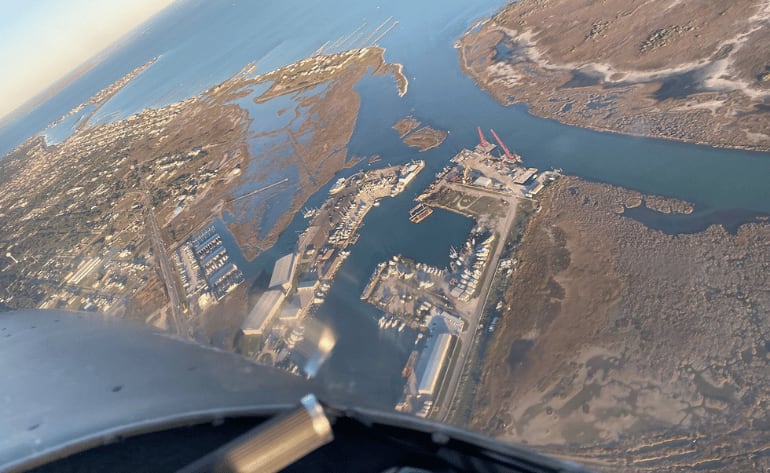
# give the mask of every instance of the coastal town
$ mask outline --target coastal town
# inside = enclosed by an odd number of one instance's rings
[[[196,240],[225,215],[234,215],[226,226],[248,260],[270,247],[302,203],[340,170],[355,165],[362,158],[348,157],[346,148],[358,108],[356,102],[342,112],[337,108],[354,98],[353,85],[370,66],[382,74],[396,74],[400,93],[406,92],[407,82],[397,64],[384,63],[384,49],[370,46],[354,50],[317,55],[256,75],[253,64],[201,94],[162,107],[145,109],[124,118],[99,116],[103,104],[154,63],[154,59],[112,83],[53,122],[40,136],[31,137],[3,158],[0,169],[0,220],[3,230],[0,240],[0,308],[30,307],[93,311],[136,320],[187,338],[204,338],[205,313],[228,296],[246,302],[243,274],[222,245],[199,255]],[[249,111],[235,103],[245,89],[270,80],[271,88],[251,101],[261,103],[282,95],[324,89],[323,95],[305,94],[296,118],[272,133],[284,136],[286,142],[258,156],[249,152]],[[297,196],[279,220],[263,225],[258,215],[243,213],[277,189]],[[263,175],[253,175],[254,160],[269,160],[274,153],[279,167],[287,148],[301,170],[299,176],[271,181]],[[320,123],[331,113],[336,119],[335,132],[321,132]],[[299,112],[310,103],[312,114]],[[267,227],[256,232],[254,226]]]
[[[416,198],[417,204],[410,213],[410,221],[419,223],[430,216],[434,207],[461,214],[476,222],[462,248],[451,248],[449,267],[441,268],[395,255],[390,260],[378,263],[360,298],[382,310],[383,314],[378,323],[383,330],[403,330],[407,327],[417,331],[415,347],[402,372],[405,382],[403,397],[395,408],[401,411],[445,421],[452,411],[453,400],[461,383],[461,377],[479,332],[483,332],[482,316],[488,304],[497,305],[502,302],[489,300],[490,289],[496,280],[510,276],[515,264],[509,242],[519,203],[523,200],[529,201],[560,175],[557,171],[541,171],[523,166],[521,157],[511,152],[492,129],[491,132],[500,147],[488,141],[479,127],[479,143],[473,150],[463,149],[450,160],[451,164],[438,173],[434,182]]]
[[[689,2],[678,0],[526,0],[505,3],[307,3],[303,8],[266,2],[176,2],[156,19],[114,43],[0,121],[0,312],[35,313],[25,322],[1,327],[0,338],[14,352],[47,330],[38,322],[48,315],[64,330],[67,317],[150,332],[150,340],[229,356],[243,367],[231,379],[261,386],[274,378],[309,387],[331,418],[335,436],[341,426],[336,408],[427,426],[419,433],[439,456],[467,435],[564,459],[598,471],[770,471],[770,317],[770,76],[770,6],[769,1]],[[87,391],[126,401],[142,387],[113,369]],[[20,416],[19,438],[51,440],[52,419]],[[210,370],[185,355],[177,373],[204,377]],[[178,383],[172,374],[161,377],[193,397],[202,384]],[[218,409],[214,425],[232,431],[240,427]],[[205,384],[242,399],[239,386],[224,382]],[[89,350],[85,357],[123,362],[114,353]],[[58,353],[48,336],[42,360]],[[14,367],[24,378],[38,376],[24,364]],[[122,333],[104,345],[120,348]],[[25,66],[7,69],[22,78]]]
[[[299,90],[295,72],[314,83],[336,75],[353,60],[367,64],[382,61],[382,50],[370,49],[307,60],[267,74],[253,75],[250,67],[199,97],[95,127],[82,127],[62,143],[50,145],[41,138],[28,142],[6,158],[4,221],[6,225],[5,267],[0,274],[7,282],[0,297],[4,305],[96,311],[115,316],[134,318],[184,337],[199,339],[233,322],[240,325],[226,346],[258,362],[307,376],[312,375],[310,346],[319,346],[318,330],[313,329],[314,319],[352,247],[358,242],[365,217],[384,200],[402,194],[427,165],[422,159],[384,168],[372,167],[379,159],[374,155],[366,167],[331,184],[326,201],[317,208],[303,210],[308,226],[298,234],[295,250],[277,259],[263,288],[254,290],[231,251],[251,256],[241,223],[222,224],[224,214],[273,189],[286,188],[288,178],[244,187],[250,176],[243,160],[249,156],[240,140],[248,124],[244,110],[216,103],[230,100],[240,88],[287,75],[282,87],[273,86],[262,100],[286,90]],[[426,417],[445,419],[452,413],[452,400],[462,382],[487,306],[500,302],[488,300],[491,285],[515,269],[509,240],[519,204],[529,202],[559,173],[527,168],[493,130],[489,131],[497,144],[489,143],[479,127],[479,145],[459,151],[416,198],[412,210],[402,217],[419,225],[438,208],[471,218],[475,223],[462,246],[451,249],[449,266],[437,267],[395,253],[377,265],[360,298],[380,311],[378,328],[414,338],[414,347],[403,370],[405,388],[397,409]],[[393,126],[404,143],[424,151],[441,144],[447,135],[409,116]],[[40,189],[64,189],[14,200],[29,184],[22,174],[11,172],[23,162],[46,180],[37,182]],[[191,110],[209,121],[205,132],[192,145],[184,131]],[[205,315],[218,307],[226,307],[232,322],[218,321]],[[77,166],[54,168],[74,152],[78,154]],[[111,95],[127,82],[125,78],[104,90]],[[210,143],[218,136],[233,145],[224,148]],[[29,242],[55,238],[55,243],[38,247]],[[99,159],[105,152],[117,156],[113,161]],[[329,169],[317,175],[328,181]],[[311,173],[306,179],[319,187]]]
[[[339,178],[330,189],[328,199],[317,209],[307,209],[304,216],[310,221],[307,227],[299,236],[296,251],[283,256],[275,262],[266,291],[261,294],[241,326],[242,337],[239,350],[242,354],[257,361],[279,367],[294,373],[307,375],[308,353],[303,347],[307,329],[305,318],[313,313],[323,303],[338,270],[350,253],[349,247],[358,241],[358,231],[365,216],[384,199],[400,195],[424,167],[424,161],[414,161],[403,165],[358,172],[347,178]]]
[[[489,300],[490,286],[511,275],[515,266],[510,239],[519,203],[528,202],[560,174],[556,171],[541,171],[523,166],[521,157],[509,151],[492,129],[499,146],[488,142],[479,128],[480,143],[472,150],[462,149],[416,199],[416,206],[406,218],[417,224],[428,218],[436,207],[472,218],[476,222],[461,248],[451,248],[449,267],[437,267],[396,254],[378,264],[359,297],[381,311],[377,323],[380,331],[414,335],[414,348],[403,369],[404,385],[403,396],[395,407],[400,411],[443,420],[452,412],[452,400],[461,385],[467,362],[480,334],[494,331],[494,322],[484,330],[482,316],[490,304],[499,310],[500,300]],[[362,171],[337,180],[329,190],[329,197],[319,208],[306,210],[307,228],[299,235],[296,251],[285,255],[275,262],[267,290],[260,296],[241,326],[240,352],[254,360],[307,376],[308,349],[301,346],[306,337],[306,323],[324,302],[340,267],[359,237],[358,229],[367,213],[383,199],[399,195],[425,166],[424,161],[414,161],[401,166]]]

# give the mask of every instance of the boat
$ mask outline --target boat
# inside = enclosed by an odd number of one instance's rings
[[[329,191],[329,195],[333,195],[339,192],[344,189],[346,181],[346,178],[342,177],[344,178],[339,178]]]
[[[414,223],[420,223],[426,218],[433,213],[433,209],[431,207],[427,206],[422,203],[420,203],[411,209],[409,213],[409,220]]]
[[[406,325],[405,322],[402,322],[399,327],[398,330],[400,332],[402,332],[404,329]]]
[[[425,166],[425,161],[421,160],[413,161],[403,166],[400,172],[400,176],[398,180],[398,185],[391,194],[391,195],[399,193],[405,189],[408,185],[420,172]]]

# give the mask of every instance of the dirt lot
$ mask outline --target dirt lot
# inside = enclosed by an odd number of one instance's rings
[[[461,62],[465,71],[502,103],[527,102],[532,113],[570,124],[625,133],[707,143],[720,146],[768,150],[770,145],[770,47],[770,7],[758,0],[741,0],[730,2],[663,0],[608,0],[601,2],[586,0],[526,0],[510,5],[486,23],[468,33],[459,44]]]
[[[470,427],[511,441],[527,443],[545,451],[585,461],[598,469],[633,471],[689,471],[693,469],[747,471],[770,466],[764,454],[770,446],[765,430],[770,427],[767,409],[770,404],[770,322],[766,316],[770,311],[770,223],[754,223],[741,226],[735,236],[716,225],[701,233],[673,236],[652,230],[621,214],[626,206],[635,206],[646,197],[623,189],[566,178],[543,194],[541,210],[530,222],[517,253],[518,264],[506,296],[507,313],[501,319],[486,360]],[[691,212],[684,203],[673,201],[663,208]],[[660,207],[664,199],[652,197],[650,207]]]

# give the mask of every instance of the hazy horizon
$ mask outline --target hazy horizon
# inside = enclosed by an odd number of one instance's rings
[[[4,41],[0,43],[0,62],[6,70],[15,72],[0,76],[0,126],[11,119],[13,113],[69,75],[74,73],[91,59],[168,6],[176,0],[139,0],[127,3],[116,0],[97,2],[89,0],[71,0],[66,3],[53,0],[42,0],[33,4],[21,0],[9,0],[0,4],[0,31],[4,31]]]

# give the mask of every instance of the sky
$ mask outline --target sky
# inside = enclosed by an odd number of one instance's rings
[[[10,112],[45,89],[56,81],[173,2],[175,0],[0,0],[0,68],[3,72],[0,76],[0,117]]]

